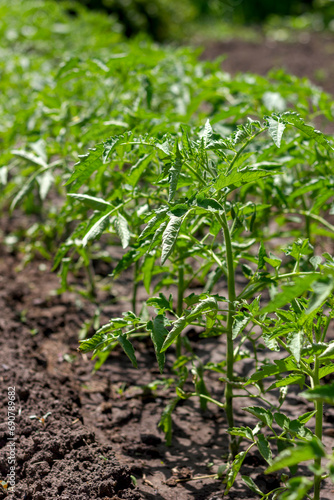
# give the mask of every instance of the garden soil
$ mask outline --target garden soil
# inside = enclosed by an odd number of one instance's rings
[[[239,39],[217,42],[211,42],[206,45],[202,55],[202,59],[214,59],[219,56],[226,55],[222,65],[224,70],[233,74],[250,72],[265,75],[272,69],[283,68],[288,72],[300,78],[307,77],[315,84],[334,95],[334,34],[317,33],[313,34],[302,32],[298,35],[294,35],[289,42],[280,42],[264,36],[261,43],[252,42]]]
[[[187,500],[252,499],[257,497],[238,479],[228,496],[223,496],[224,484],[210,477],[226,459],[228,451],[227,423],[223,411],[209,403],[207,410],[201,411],[195,398],[181,401],[174,411],[172,446],[166,447],[163,434],[158,426],[161,413],[173,396],[167,380],[175,377],[171,367],[175,358],[172,349],[168,355],[165,373],[160,376],[150,342],[140,340],[136,344],[139,369],[135,370],[123,352],[115,350],[100,370],[92,374],[94,361],[77,351],[79,330],[94,316],[96,305],[74,292],[57,293],[59,278],[51,270],[51,263],[36,258],[28,264],[24,264],[25,257],[15,245],[5,245],[5,237],[14,229],[34,223],[17,213],[10,217],[3,216],[0,225],[0,387],[1,391],[0,424],[0,482],[8,474],[8,429],[6,425],[8,387],[16,387],[16,492],[10,495],[0,485],[0,500],[8,498],[30,500],[80,500],[109,499]],[[256,71],[262,73],[277,63],[271,52],[237,41],[208,47],[207,57],[229,51],[233,56],[223,66],[232,71]],[[99,292],[98,299],[102,322],[119,315],[130,304],[118,302],[119,297],[129,297],[132,278],[128,275],[108,290]],[[280,485],[279,475],[264,475],[266,464],[255,450],[246,457],[241,473],[252,477],[262,491],[269,491]],[[188,332],[193,350],[203,362],[222,360],[225,355],[225,338],[199,339],[197,330]],[[296,61],[296,67],[287,66],[291,72],[312,77],[320,60],[317,41],[306,57],[304,70],[295,45],[291,45],[287,58]],[[292,418],[311,410],[313,406],[298,397],[299,387],[291,386],[294,390],[284,404],[283,410]],[[334,409],[329,407],[325,411],[324,442],[329,451],[334,444]],[[262,404],[255,399],[244,399],[236,404],[236,425],[255,425],[253,418],[242,410],[242,406]],[[208,389],[214,398],[222,400],[223,384],[213,372],[207,379]],[[327,480],[322,491],[322,500],[333,500],[334,485]],[[245,359],[238,369],[241,376],[246,376],[253,371],[253,364]],[[72,286],[82,290],[85,277],[79,275],[72,279]],[[328,73],[334,69],[332,60],[321,59],[321,63]],[[111,270],[106,264],[95,270],[105,278]],[[325,89],[334,91],[332,78],[323,82]],[[138,296],[144,298],[145,292],[140,288]],[[278,45],[274,52],[276,57],[280,50]],[[192,390],[190,383],[184,390]],[[222,294],[226,285],[222,282]]]

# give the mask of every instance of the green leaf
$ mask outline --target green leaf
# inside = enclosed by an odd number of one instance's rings
[[[76,199],[82,202],[87,207],[95,210],[104,211],[109,208],[109,209],[112,208],[112,205],[101,198],[94,197],[89,195],[78,193],[68,193],[67,196],[71,198]]]
[[[174,322],[172,330],[171,330],[166,338],[162,347],[161,352],[165,351],[174,341],[183,330],[187,323],[186,318],[183,316]]]
[[[306,399],[316,401],[322,401],[326,403],[334,405],[334,385],[333,383],[329,385],[317,386],[312,389],[310,389],[301,393],[301,396],[305,398]]]
[[[181,126],[182,136],[182,143],[183,149],[189,154],[187,155],[192,155],[193,148],[192,147],[191,142],[189,138],[190,127],[187,125],[185,126]]]
[[[28,161],[45,169],[49,166],[48,165],[43,157],[39,155],[38,156],[33,153],[25,151],[26,150],[13,150],[10,152],[14,155],[24,159]]]
[[[254,406],[252,407],[245,407],[242,409],[251,414],[270,427],[272,426],[273,420],[273,416],[271,412],[261,407],[258,407]]]
[[[102,326],[97,332],[98,333],[105,333],[112,332],[117,329],[123,328],[123,327],[127,326],[128,322],[125,318],[117,318],[113,319],[108,323]]]
[[[145,254],[148,249],[147,245],[142,245],[142,246],[135,248],[137,249],[132,249],[126,252],[126,253],[118,262],[116,267],[113,271],[111,277],[116,278],[123,271],[129,268],[133,263],[138,261],[141,256]]]
[[[122,137],[123,136],[117,136],[108,140],[103,143],[103,153],[102,155],[103,159],[103,163],[106,163],[107,160],[111,154],[115,149],[119,142]]]
[[[153,253],[147,253],[145,257],[144,261],[142,265],[141,270],[143,274],[143,282],[145,289],[148,294],[150,293],[150,288],[156,257],[155,252],[151,252]]]
[[[7,166],[3,166],[1,167],[0,168],[0,185],[1,183],[4,187],[7,183],[8,177],[8,168]]]
[[[303,424],[305,424],[316,414],[316,410],[314,410],[306,413],[298,417],[298,421],[302,423]]]
[[[261,239],[258,255],[258,269],[260,270],[264,268],[265,264],[265,259],[267,256],[263,241]]]
[[[163,265],[166,261],[172,252],[178,236],[181,225],[183,221],[182,217],[171,216],[166,228],[162,236],[162,245],[161,264]]]
[[[252,478],[251,478],[247,476],[243,475],[241,476],[243,481],[252,492],[261,496],[265,495],[264,494],[258,487],[255,483]]]
[[[321,367],[319,371],[319,379],[323,378],[324,377],[329,374],[334,372],[334,365],[332,362],[331,364]]]
[[[235,339],[238,335],[244,328],[250,320],[250,316],[246,313],[239,312],[239,313],[234,316],[234,318],[232,330],[232,338]]]
[[[199,135],[203,139],[204,145],[205,148],[210,142],[213,134],[213,132],[209,119],[206,122],[204,127]]]
[[[188,212],[189,208],[187,204],[178,204],[172,207],[168,212],[169,217],[171,215],[179,217],[181,217],[183,216]]]
[[[226,482],[226,488],[224,492],[224,496],[226,496],[233,485],[237,475],[240,469],[246,455],[246,451],[241,451],[235,458],[224,482]]]
[[[326,360],[330,360],[334,359],[334,341],[329,344],[329,346],[319,355],[318,359],[322,361]]]
[[[161,309],[173,310],[173,300],[172,295],[170,295],[168,300],[163,293],[159,293],[159,297],[154,297],[150,298],[146,301],[147,305],[151,305]]]
[[[257,370],[250,378],[246,383],[246,385],[251,384],[249,383],[260,381],[269,376],[278,374],[283,373],[287,371],[294,371],[299,368],[291,356],[281,360],[275,360],[274,364],[269,364],[262,367],[261,370]]]
[[[282,114],[282,117],[286,123],[288,123],[294,126],[306,134],[309,138],[313,139],[327,149],[328,151],[333,152],[333,147],[327,139],[324,134],[317,130],[315,130],[311,125],[306,125],[304,121],[298,113],[289,111]]]
[[[322,305],[331,294],[333,290],[334,286],[333,278],[331,276],[327,276],[317,280],[312,286],[313,290],[313,295],[312,295],[308,306],[305,312],[306,317],[311,314]]]
[[[164,221],[156,231],[151,241],[150,245],[148,249],[148,252],[150,252],[153,247],[158,243],[164,232],[167,226],[167,221]]]
[[[295,420],[291,420],[289,424],[288,429],[292,436],[296,435],[298,438],[311,440],[315,436],[314,435],[310,429],[309,429],[297,419],[293,419]]]
[[[121,241],[122,247],[124,249],[128,246],[131,238],[131,236],[128,225],[127,221],[122,214],[118,214],[114,221],[114,226],[119,237]]]
[[[176,146],[176,156],[174,161],[170,169],[169,170],[169,176],[168,180],[169,184],[169,194],[168,201],[171,202],[175,195],[177,189],[177,185],[182,166],[182,156],[179,150],[179,147],[177,143]]]
[[[124,351],[132,363],[135,368],[137,368],[137,362],[134,349],[131,343],[128,339],[126,334],[120,334],[117,338],[118,341],[122,347]]]
[[[147,328],[151,331],[151,337],[153,342],[158,363],[160,372],[161,373],[163,372],[165,360],[165,354],[160,351],[162,347],[165,339],[169,333],[165,326],[166,318],[164,314],[160,314],[155,317],[153,323],[152,321],[147,324]]]
[[[290,419],[284,414],[279,412],[275,412],[274,414],[274,418],[277,424],[283,429],[288,429],[290,423]]]
[[[109,211],[105,214],[101,215],[95,223],[89,229],[82,240],[82,244],[84,248],[85,247],[89,241],[98,239],[102,234],[106,228],[109,224],[109,218],[112,212],[113,211]]]
[[[301,477],[292,477],[287,483],[288,489],[282,493],[279,500],[304,500],[308,491],[309,491],[313,484],[313,480],[307,478],[303,476]]]
[[[264,256],[264,261],[271,265],[272,267],[277,268],[281,265],[282,259],[281,259],[277,257],[273,254],[270,251],[269,256],[269,257]]]
[[[298,330],[300,331],[293,331],[289,333],[287,340],[287,344],[290,349],[292,354],[298,363],[300,362],[301,356],[301,351],[303,346],[304,340],[304,334],[302,330]]]
[[[260,453],[269,465],[271,465],[273,461],[272,458],[272,454],[269,442],[266,438],[261,432],[257,436],[257,445]]]
[[[334,483],[334,463],[330,462],[328,466],[329,476],[332,482]],[[332,461],[333,461],[334,456],[332,454]]]
[[[56,79],[58,79],[65,73],[75,68],[76,69],[81,62],[81,60],[79,57],[75,56],[76,57],[72,57],[65,61],[60,64],[59,67],[58,71],[55,76]]]
[[[218,179],[213,186],[217,191],[226,187],[230,187],[231,189],[235,189],[240,186],[245,185],[251,182],[254,182],[264,177],[268,176],[272,176],[278,173],[277,171],[268,171],[259,169],[253,166],[249,166],[239,170],[234,169],[226,175],[222,173],[218,178]]]
[[[294,284],[287,284],[282,286],[282,292],[277,294],[273,300],[265,307],[261,310],[261,314],[269,313],[273,312],[289,303],[294,299],[301,296],[304,292],[308,290],[311,284],[318,278],[318,274],[313,274],[303,277],[296,277],[294,280]]]
[[[79,346],[80,351],[85,353],[93,351],[101,350],[117,340],[117,336],[111,335],[107,335],[103,331],[99,332],[99,330],[93,337],[80,341]]]
[[[253,432],[250,428],[251,427],[233,427],[235,428],[230,428],[226,431],[231,435],[243,437],[250,440],[250,441],[254,441],[254,437]]]
[[[210,198],[206,198],[198,197],[196,200],[197,206],[198,206],[207,210],[211,212],[223,212],[224,210],[223,206],[218,202],[214,199]]]
[[[11,204],[10,208],[11,212],[22,200],[27,194],[31,192],[34,186],[34,183],[36,179],[36,176],[31,176],[23,185],[16,195],[15,196]]]
[[[167,213],[169,209],[169,207],[163,207],[156,211],[156,215],[152,218],[149,221],[147,225],[137,239],[141,240],[154,233],[167,218]]]
[[[282,95],[278,92],[277,92],[268,91],[263,94],[262,99],[265,106],[268,110],[273,111],[280,112],[285,111],[286,107],[287,107],[286,102]]]
[[[68,181],[64,184],[67,185],[74,183],[71,188],[76,189],[83,185],[87,181],[94,171],[98,170],[101,166],[102,162],[101,158],[103,150],[103,144],[97,144],[95,148],[89,149],[90,152],[85,155],[79,155],[80,160],[74,165],[74,170]]]
[[[195,308],[190,311],[186,318],[187,322],[191,321],[200,315],[207,310],[213,310],[211,309],[217,310],[218,306],[217,301],[214,297],[209,297],[202,300],[195,306]]]
[[[208,401],[205,397],[201,397],[202,395],[205,396],[210,396],[210,395],[206,387],[203,377],[203,370],[198,367],[193,366],[192,371],[194,378],[196,393],[200,398],[200,406],[201,410],[205,411],[207,409],[207,405]]]
[[[322,262],[322,257],[320,256],[315,255],[310,258],[310,262],[312,265],[315,271],[316,271],[319,266]]]
[[[163,411],[158,427],[162,428],[165,434],[166,443],[167,447],[171,445],[172,433],[172,420],[171,415],[177,404],[180,400],[181,398],[177,396],[176,398],[175,398],[169,403],[168,404]]]
[[[126,176],[126,182],[132,186],[135,187],[139,181],[140,178],[143,173],[147,167],[149,163],[152,156],[152,153],[150,153],[145,155],[136,162],[136,164],[131,167],[130,171]]]
[[[325,451],[322,445],[317,438],[313,438],[312,440],[306,443],[301,444],[292,448],[287,448],[282,452],[274,459],[273,464],[264,472],[267,474],[271,473],[286,467],[290,467],[298,464],[304,461],[311,460],[316,458],[325,456]]]
[[[54,181],[54,177],[51,171],[48,169],[43,173],[39,175],[36,179],[39,185],[39,194],[42,201],[45,200],[48,193]]]
[[[270,385],[266,391],[267,392],[275,388],[284,387],[294,384],[302,385],[305,381],[305,379],[304,375],[298,374],[292,374],[290,375],[289,375],[283,379],[277,381]]]
[[[284,122],[281,121],[280,117],[274,116],[275,115],[272,116],[267,118],[268,126],[268,130],[269,134],[272,138],[276,146],[279,148],[281,144],[281,140],[286,126]]]

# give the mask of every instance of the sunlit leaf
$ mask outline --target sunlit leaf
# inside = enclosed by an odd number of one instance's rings
[[[128,357],[135,368],[137,368],[137,362],[134,349],[126,334],[120,334],[117,339],[120,344],[122,347],[125,353]]]
[[[273,463],[265,472],[268,474],[274,472],[283,468],[292,466],[308,460],[314,459],[318,457],[325,457],[325,451],[322,445],[316,437],[311,441],[307,442],[294,447],[287,448],[282,452],[274,459]]]
[[[147,324],[147,328],[151,331],[151,338],[152,338],[158,363],[160,372],[162,373],[164,368],[165,358],[165,354],[161,350],[164,341],[168,334],[168,331],[165,326],[166,318],[163,314],[159,314],[154,318],[153,322],[151,321]]]
[[[68,180],[64,185],[68,185],[72,184],[71,189],[73,190],[78,188],[86,182],[90,177],[102,164],[102,160],[101,158],[103,150],[104,149],[103,144],[97,144],[96,147],[89,150],[90,152],[85,155],[79,155],[79,160],[74,166],[74,170],[72,174]]]
[[[122,247],[125,248],[128,246],[131,238],[131,235],[129,230],[128,223],[124,216],[122,214],[118,214],[114,221],[114,225],[117,233],[121,241]]]
[[[278,117],[273,115],[273,116],[267,118],[268,126],[268,131],[273,140],[275,144],[278,148],[280,147],[283,134],[284,131],[286,126],[284,122]]]
[[[163,265],[166,261],[172,252],[178,236],[182,222],[183,222],[183,218],[174,216],[172,216],[169,221],[165,230],[162,236],[162,245],[161,264]]]

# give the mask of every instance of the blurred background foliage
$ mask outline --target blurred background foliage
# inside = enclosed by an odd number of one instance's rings
[[[318,31],[326,28],[334,31],[334,0],[282,0],[278,2],[274,0],[79,0],[90,9],[102,10],[114,16],[119,22],[123,28],[124,34],[128,37],[134,36],[141,32],[145,32],[156,41],[161,42],[173,39],[183,39],[206,26],[229,23],[239,28],[243,25],[262,24],[268,22],[272,24],[277,24],[277,18],[286,17],[285,23],[295,29],[314,29]]]

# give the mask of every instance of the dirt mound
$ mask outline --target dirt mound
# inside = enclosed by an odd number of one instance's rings
[[[57,304],[59,298],[55,297],[48,303],[39,300],[32,280],[28,281],[14,272],[16,260],[7,255],[7,259],[1,261],[0,300],[1,317],[0,321],[1,353],[0,375],[1,379],[1,400],[5,403],[1,406],[0,445],[1,451],[0,474],[1,479],[6,477],[8,473],[9,439],[10,435],[7,423],[7,413],[8,387],[15,388],[15,419],[16,485],[15,492],[10,498],[30,500],[58,499],[65,500],[86,500],[112,498],[140,499],[141,495],[133,488],[129,467],[120,464],[115,458],[111,445],[102,445],[97,443],[94,432],[83,424],[82,408],[79,390],[74,377],[67,368],[68,375],[59,367],[57,373],[53,370],[49,374],[50,362],[41,349],[40,336],[34,337],[35,330],[29,327],[29,322],[25,317],[35,316],[35,327],[39,328],[44,323],[44,335],[52,331],[42,320],[48,310],[48,322],[60,329],[64,324],[64,318],[68,325],[72,304],[67,311],[65,306]],[[0,499],[8,498],[5,489],[0,489]],[[38,307],[40,314],[35,314]],[[29,302],[30,308],[25,310]]]

